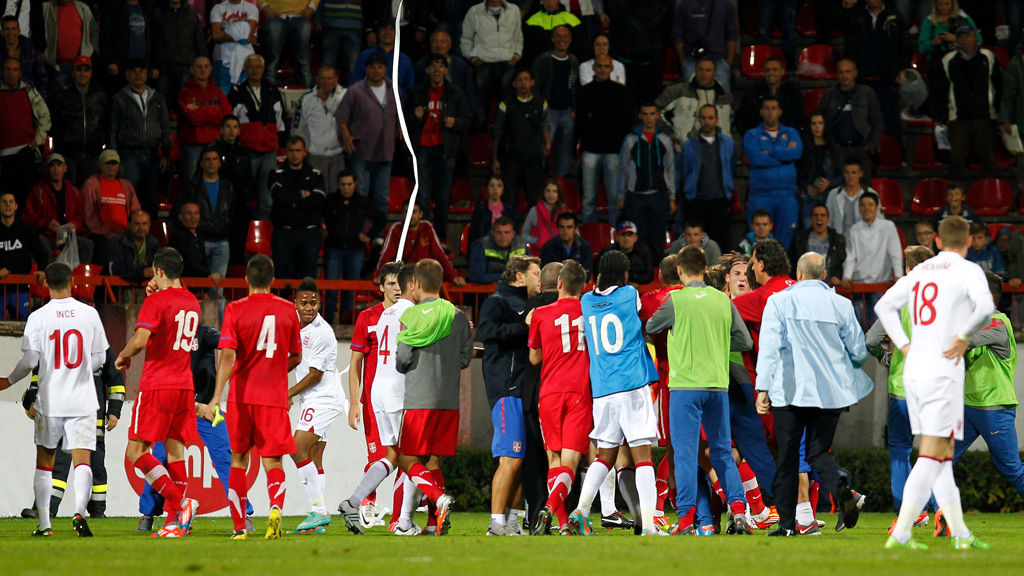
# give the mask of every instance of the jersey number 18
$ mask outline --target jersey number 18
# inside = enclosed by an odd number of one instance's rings
[[[913,323],[916,325],[926,326],[932,324],[936,318],[936,310],[934,303],[937,297],[938,288],[936,284],[931,282],[923,285],[919,282],[914,284],[912,290],[914,294],[913,313]]]

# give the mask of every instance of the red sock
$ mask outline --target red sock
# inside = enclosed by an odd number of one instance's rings
[[[434,482],[438,489],[443,493],[445,489],[445,483],[442,471],[439,469],[428,470],[431,474]],[[436,526],[436,516],[437,510],[436,503],[428,498],[427,505],[429,517],[428,526]]]
[[[691,507],[685,514],[680,516],[680,521],[678,525],[684,528],[688,527],[694,524],[695,511],[695,507]]]
[[[570,467],[564,466],[550,469],[548,473],[549,497],[546,503],[558,517],[560,527],[563,523],[561,514],[565,513],[564,501],[570,491],[573,479],[573,473]],[[566,513],[565,520],[567,522],[568,518]]]
[[[391,514],[391,523],[397,523],[400,516],[404,498],[404,482],[406,475],[399,467],[394,483],[393,500],[393,506]]]
[[[712,496],[710,499],[710,506],[713,519],[717,525],[724,510],[724,501],[720,498],[716,496]]]
[[[746,461],[742,461],[738,466],[740,477],[744,487],[746,500],[750,507],[752,514],[758,515],[764,512],[765,507],[763,503],[761,492],[757,483],[756,476]]]
[[[816,482],[812,481],[809,492],[810,494],[811,508],[811,512],[817,519],[818,513],[818,489],[822,486]]]
[[[437,486],[442,492],[445,491],[445,480],[441,469],[435,469],[431,471],[434,481]]]
[[[246,469],[242,468],[231,467],[229,478],[229,508],[234,526],[235,532],[246,529],[247,490]]]
[[[184,459],[179,461],[169,461],[167,467],[170,476],[175,485],[184,496],[187,490],[187,473]]]
[[[437,499],[444,495],[443,489],[438,486],[435,479],[435,475],[422,464],[417,463],[412,466],[408,472],[409,476],[420,491],[432,502],[436,503]]]
[[[734,516],[739,515],[745,514],[746,506],[746,502],[742,501],[735,501],[730,504],[730,508]]]
[[[135,466],[145,477],[150,484],[165,500],[165,506],[169,515],[172,516],[181,510],[182,493],[175,484],[165,467],[152,454],[146,453],[136,460]]]
[[[716,480],[712,485],[712,489],[715,495],[720,499],[722,503],[726,503],[727,501],[726,495],[721,487],[720,482]]]
[[[667,493],[666,499],[666,503],[669,504],[675,509],[676,498],[677,492],[675,488],[670,488]],[[664,510],[664,508],[661,509]]]
[[[656,473],[656,481],[657,495],[656,510],[661,511],[665,511],[665,505],[669,490],[669,482],[668,482],[670,466],[668,457],[664,457],[659,464]]]
[[[282,511],[286,491],[285,486],[285,474],[282,468],[272,468],[266,471],[267,479],[267,487],[271,508],[276,507]]]

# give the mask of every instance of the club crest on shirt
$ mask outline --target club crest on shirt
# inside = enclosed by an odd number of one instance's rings
[[[372,442],[368,443],[368,451],[371,453],[375,453],[377,450],[376,444],[375,442]]]
[[[513,452],[518,453],[522,452],[522,443],[519,441],[514,441],[513,444]]]
[[[193,338],[190,345],[190,350],[193,351],[197,351],[199,347],[199,343],[197,338]]]

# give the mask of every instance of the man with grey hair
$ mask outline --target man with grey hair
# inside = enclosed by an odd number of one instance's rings
[[[826,263],[820,254],[809,252],[801,256],[797,264],[797,284],[768,297],[761,324],[756,386],[758,413],[774,412],[774,430],[778,445],[778,466],[773,485],[775,501],[780,517],[780,526],[769,536],[792,536],[797,534],[796,511],[801,437],[806,433],[806,460],[821,479],[821,484],[839,505],[836,531],[855,526],[858,519],[858,508],[847,484],[840,485],[840,474],[830,450],[841,412],[868,395],[874,386],[871,380],[860,368],[868,358],[865,340],[850,301],[839,295],[825,283]]]
[[[264,78],[266,63],[261,55],[251,54],[244,60],[245,79],[234,86],[227,95],[233,112],[240,122],[240,130],[238,139],[244,147],[250,151],[251,168],[259,204],[256,219],[265,220],[269,218],[272,202],[269,186],[269,175],[277,168],[277,150],[284,145],[285,127],[281,95],[276,85],[268,78]],[[243,196],[246,201],[250,200],[253,192],[249,189]]]

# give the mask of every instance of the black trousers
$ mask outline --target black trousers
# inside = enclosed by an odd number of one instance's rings
[[[730,200],[723,198],[719,199],[696,199],[686,202],[683,218],[684,223],[701,223],[705,233],[725,251],[730,249],[733,245],[731,239],[731,219],[732,213]]]
[[[106,506],[107,482],[107,474],[104,462],[105,450],[104,428],[100,425],[97,429],[96,447],[92,454],[90,463],[93,474],[93,484],[91,496],[87,508],[90,513],[105,512]],[[67,482],[72,466],[72,458],[70,453],[63,450],[61,446],[58,446],[54,466],[52,473],[53,486],[51,494],[50,512],[56,515],[64,495]],[[83,489],[76,486],[76,490]]]
[[[624,205],[624,220],[632,221],[638,228],[638,241],[648,244],[655,265],[660,262],[664,254],[667,223],[669,219],[670,203],[667,190],[659,190],[650,194],[638,194],[626,190]]]
[[[981,177],[991,177],[994,173],[994,148],[995,126],[992,120],[985,118],[968,118],[955,120],[948,122],[948,134],[950,142],[950,159],[949,178],[956,180],[962,179],[967,175],[966,164],[972,150],[981,166]]]
[[[801,439],[806,430],[806,460],[813,470],[820,477],[821,485],[838,502],[840,473],[830,450],[840,415],[842,411],[789,406],[774,409],[774,428],[778,446],[777,469],[773,485],[773,492],[782,528],[795,530],[795,516],[798,493],[800,446]]]
[[[18,214],[20,215],[30,191],[37,178],[36,152],[33,148],[24,147],[18,153],[8,156],[0,157],[0,174],[2,174],[2,183],[0,183],[0,190],[13,193],[18,206]]]
[[[548,498],[547,480],[548,462],[535,401],[533,410],[524,410],[524,420],[526,431],[526,448],[522,471],[522,482],[523,494],[528,506],[528,521],[531,528],[535,525],[539,513],[544,507]]]
[[[523,159],[506,157],[501,159],[501,174],[505,189],[504,200],[513,207],[517,206],[517,201],[520,185],[522,185],[525,192],[526,203],[527,207],[533,207],[540,197],[544,183],[545,168],[544,157],[528,159]]]

